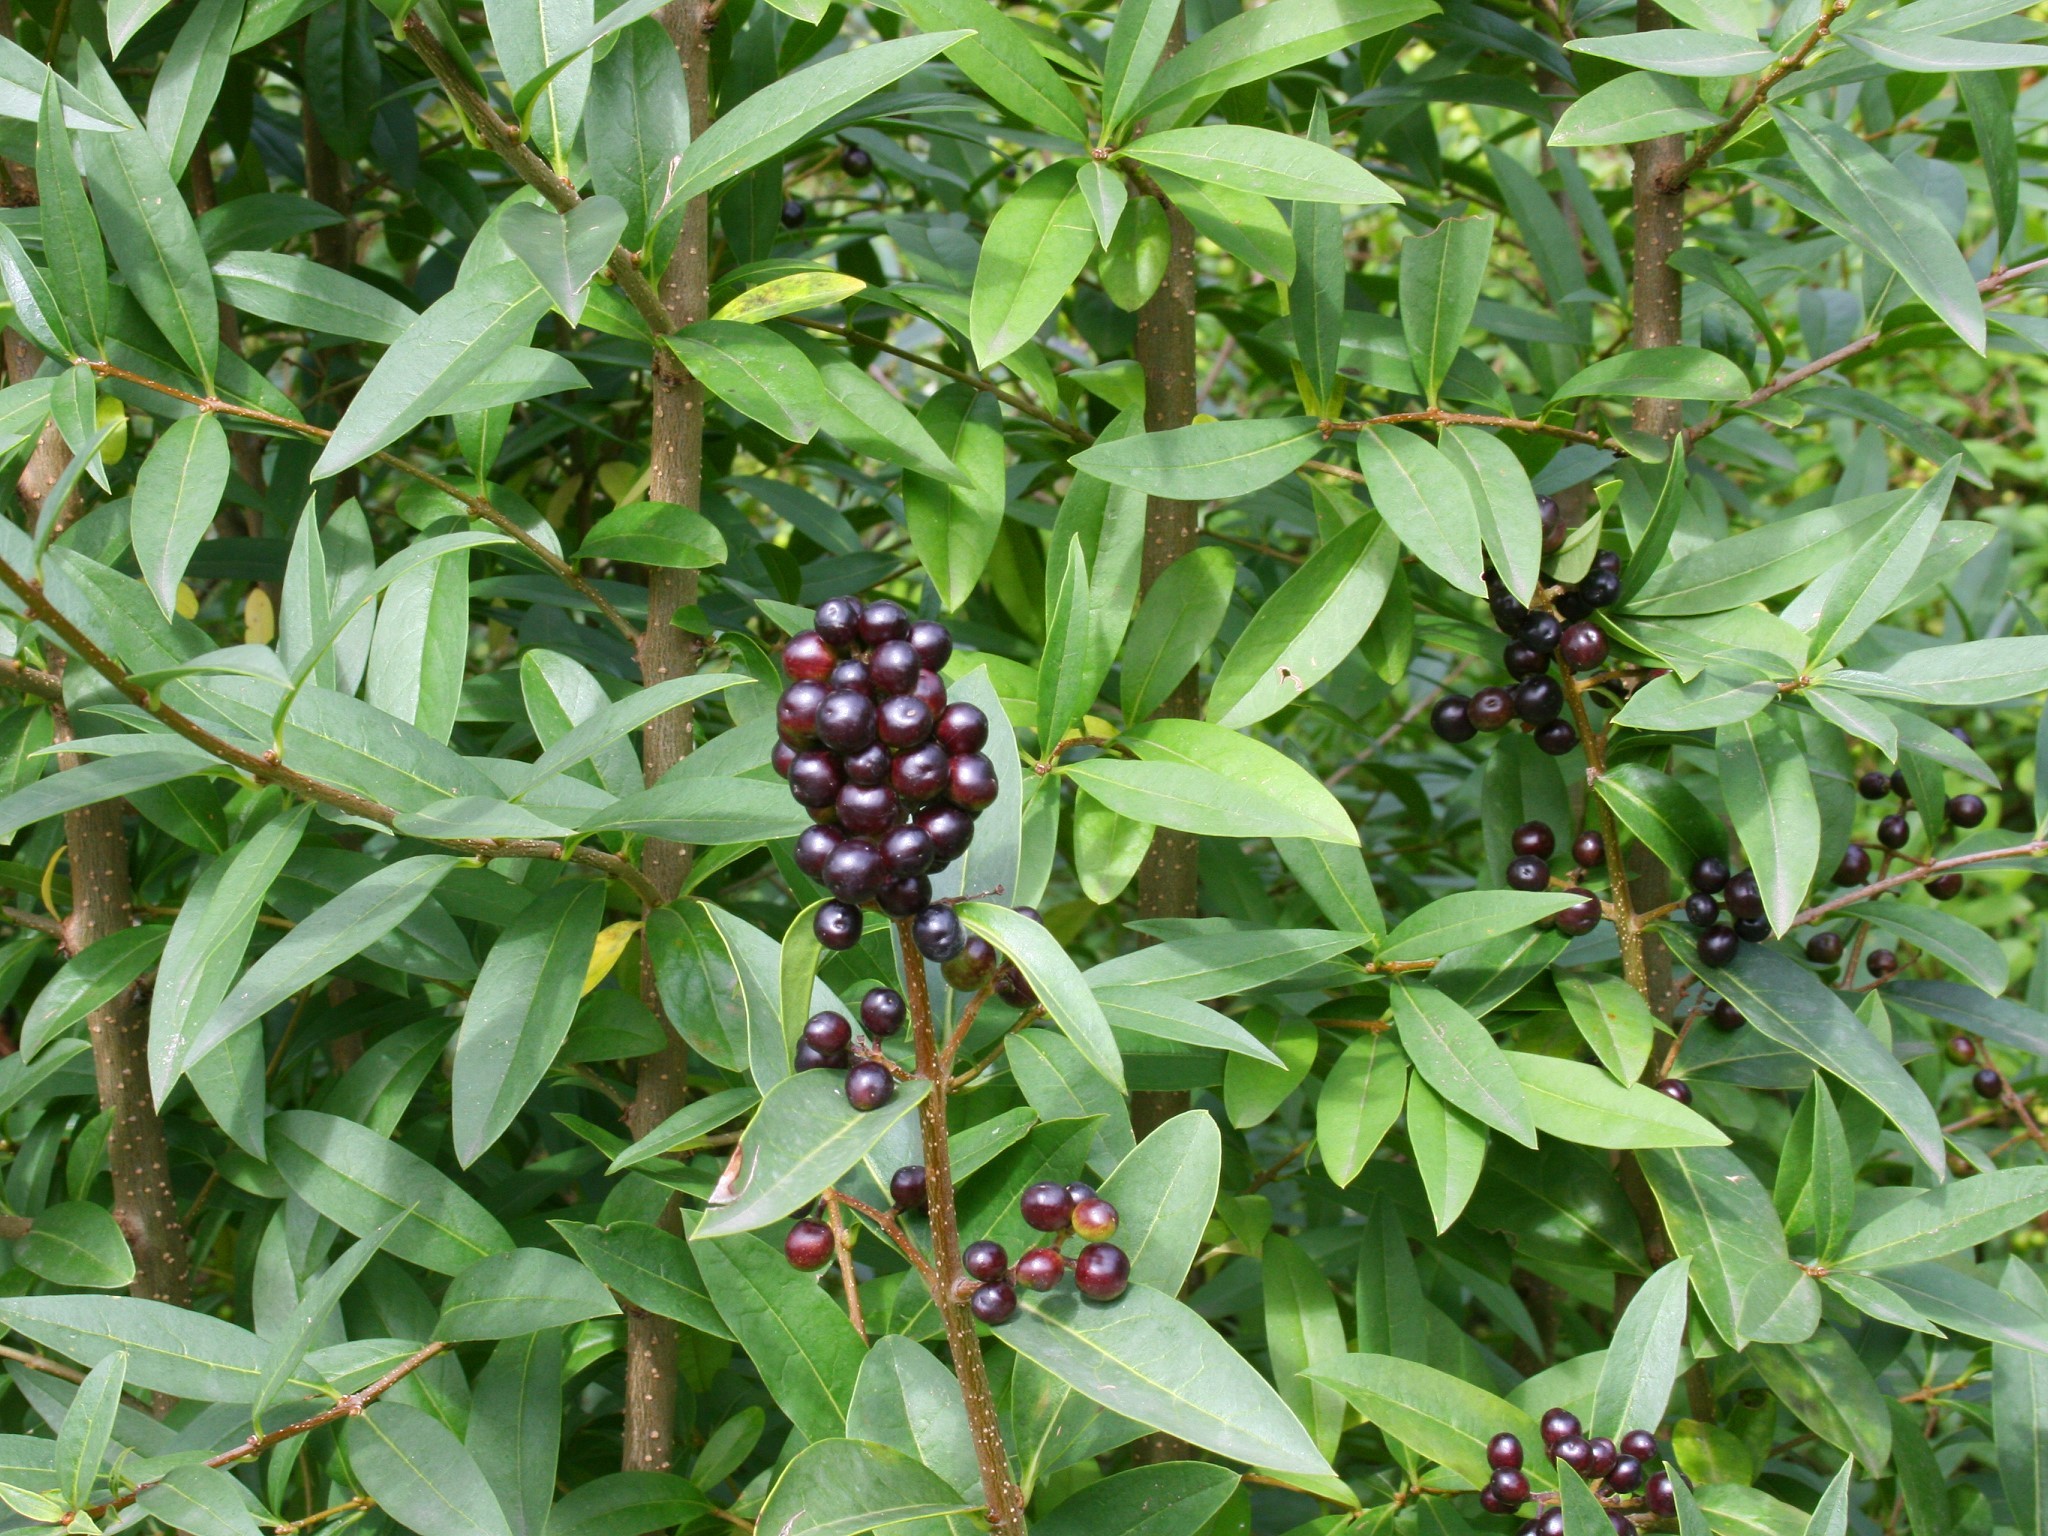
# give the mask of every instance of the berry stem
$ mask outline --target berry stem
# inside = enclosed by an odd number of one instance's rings
[[[919,1074],[932,1084],[920,1111],[925,1157],[927,1202],[937,1283],[932,1288],[933,1300],[943,1320],[986,1499],[991,1536],[1026,1536],[1024,1500],[1012,1477],[980,1346],[969,1309],[955,1291],[962,1275],[961,1250],[947,1130],[950,1075],[940,1056],[925,973],[908,919],[898,919],[896,927]]]
[[[1608,857],[1614,921],[1625,978],[1647,1001],[1655,1005],[1645,954],[1643,933],[1635,917],[1625,863],[1620,856],[1622,845],[1620,830],[1610,808],[1598,791],[1598,781],[1606,774],[1605,737],[1593,729],[1580,688],[1569,667],[1560,667],[1564,694],[1587,759],[1588,797],[1597,812]]]
[[[869,1342],[845,1223],[837,1190],[827,1189],[825,1196],[827,1219],[833,1235],[834,1249],[845,1295],[849,1320],[864,1346]]]

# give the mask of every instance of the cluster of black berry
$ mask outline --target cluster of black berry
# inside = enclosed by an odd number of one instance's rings
[[[793,1224],[784,1245],[786,1259],[794,1268],[813,1272],[829,1261],[833,1253],[833,1238],[829,1226],[810,1215]],[[908,1165],[897,1170],[889,1181],[893,1209],[899,1212],[924,1211],[927,1203],[927,1175],[924,1165]]]
[[[1578,742],[1574,725],[1563,717],[1566,699],[1562,685],[1550,674],[1553,658],[1573,673],[1591,670],[1606,660],[1609,648],[1606,634],[1589,620],[1592,613],[1619,600],[1621,558],[1614,551],[1598,551],[1592,568],[1579,583],[1555,593],[1553,611],[1533,611],[1511,594],[1492,571],[1487,571],[1488,605],[1497,627],[1510,638],[1501,659],[1514,684],[1481,688],[1471,696],[1447,696],[1432,709],[1431,726],[1442,739],[1454,743],[1469,741],[1480,731],[1497,731],[1517,718],[1527,725],[1538,748],[1553,756],[1567,755]],[[1563,526],[1553,499],[1538,498],[1547,549],[1554,549],[1563,538]]]
[[[1548,890],[1553,880],[1548,860],[1554,855],[1558,841],[1552,828],[1541,821],[1531,821],[1516,828],[1511,837],[1512,856],[1503,878],[1512,890],[1535,893]],[[1603,916],[1598,896],[1580,885],[1570,885],[1567,892],[1584,898],[1578,903],[1556,914],[1554,921],[1560,931],[1573,936],[1590,933]],[[1575,836],[1571,850],[1576,875],[1605,864],[1606,852],[1603,835],[1589,828]]]
[[[952,907],[932,903],[929,877],[965,852],[973,837],[975,818],[999,793],[994,766],[981,750],[988,740],[988,720],[978,706],[949,702],[939,672],[952,654],[952,639],[943,625],[911,616],[893,601],[838,597],[818,605],[814,628],[793,636],[784,647],[782,667],[791,681],[778,702],[774,766],[815,822],[796,841],[795,863],[832,894],[813,920],[817,940],[829,950],[850,950],[862,936],[862,907],[872,902],[891,917],[913,918],[913,938],[921,954],[938,963],[960,955],[968,937]]]
[[[1130,1263],[1124,1251],[1109,1240],[1119,1228],[1118,1210],[1087,1184],[1047,1182],[1030,1185],[1020,1197],[1020,1212],[1032,1229],[1054,1235],[1051,1245],[1029,1249],[1012,1268],[1003,1245],[990,1240],[975,1241],[962,1252],[961,1266],[971,1281],[980,1282],[969,1299],[974,1317],[993,1327],[1007,1321],[1017,1309],[1017,1285],[1041,1292],[1053,1290],[1069,1266],[1062,1250],[1070,1235],[1085,1243],[1071,1263],[1076,1287],[1084,1297],[1103,1302],[1117,1300],[1129,1285]]]
[[[1691,891],[1683,905],[1689,923],[1702,930],[1696,943],[1697,956],[1705,966],[1720,968],[1733,962],[1742,941],[1761,942],[1771,936],[1758,881],[1751,871],[1732,872],[1726,859],[1711,855],[1696,860],[1688,874]],[[1732,923],[1720,923],[1724,907]]]
[[[903,997],[893,989],[880,985],[867,991],[858,1010],[865,1036],[856,1049],[852,1022],[834,1009],[815,1013],[804,1026],[795,1057],[796,1071],[826,1068],[845,1070],[845,1095],[854,1109],[865,1112],[881,1107],[893,1098],[895,1079],[875,1043],[899,1032],[908,1013]]]
[[[1670,1473],[1648,1473],[1646,1464],[1659,1454],[1654,1434],[1646,1430],[1630,1430],[1617,1442],[1605,1437],[1585,1438],[1579,1418],[1560,1407],[1545,1412],[1539,1426],[1549,1458],[1570,1468],[1595,1486],[1617,1536],[1636,1536],[1631,1511],[1666,1517],[1676,1513]],[[1493,1437],[1488,1446],[1488,1462],[1494,1473],[1479,1497],[1483,1509],[1492,1514],[1512,1514],[1532,1497],[1521,1443],[1515,1435],[1504,1432]],[[1565,1522],[1561,1507],[1555,1505],[1523,1526],[1519,1536],[1563,1536]]]

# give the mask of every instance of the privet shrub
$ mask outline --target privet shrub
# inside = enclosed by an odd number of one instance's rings
[[[2048,852],[2035,714],[2048,677],[2043,608],[2042,30],[2016,0],[1639,0],[1129,0],[1074,9],[984,0],[485,0],[24,0],[0,28],[1,451],[0,714],[0,1170],[0,1491],[10,1527],[510,1536],[1326,1533],[2037,1536],[2048,1522],[2048,1143],[2037,1098],[2048,1006],[2031,882]]]

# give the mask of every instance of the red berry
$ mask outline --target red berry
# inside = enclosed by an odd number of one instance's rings
[[[990,1240],[982,1240],[969,1244],[962,1254],[962,1268],[969,1277],[985,1282],[1000,1279],[1007,1271],[1009,1266],[1006,1252],[1000,1244]]]
[[[1049,1247],[1039,1247],[1028,1251],[1017,1262],[1014,1277],[1016,1282],[1035,1291],[1046,1292],[1054,1289],[1065,1270],[1065,1259],[1057,1250]]]
[[[896,1210],[906,1212],[923,1210],[927,1202],[927,1171],[923,1165],[908,1165],[895,1171],[890,1180],[892,1204]]]
[[[803,1271],[815,1271],[831,1260],[834,1245],[832,1233],[826,1224],[805,1218],[794,1224],[785,1238],[785,1256],[793,1267]]]
[[[814,630],[806,630],[792,636],[783,649],[782,664],[785,674],[793,680],[822,681],[840,658],[831,646]]]
[[[1975,1041],[1964,1035],[1957,1035],[1948,1040],[1945,1050],[1948,1060],[1955,1065],[1971,1065],[1977,1058],[1977,1047]]]
[[[956,755],[979,752],[988,740],[988,721],[983,711],[974,705],[962,702],[949,705],[938,715],[935,731],[936,739],[948,754]]]
[[[892,1099],[895,1091],[895,1081],[885,1066],[875,1061],[856,1062],[848,1071],[845,1086],[847,1100],[857,1111],[866,1112],[882,1107]]]
[[[943,680],[936,671],[926,668],[920,672],[912,695],[930,711],[935,721],[947,707],[948,698]]]
[[[1007,1280],[998,1280],[983,1285],[974,1292],[970,1300],[970,1309],[978,1320],[990,1326],[1000,1325],[1013,1315],[1017,1306],[1017,1296],[1014,1288]]]
[[[1579,1434],[1583,1426],[1577,1416],[1562,1408],[1552,1408],[1543,1415],[1539,1427],[1546,1449],[1552,1449],[1565,1438]]]
[[[1112,1243],[1093,1243],[1083,1248],[1074,1262],[1075,1284],[1083,1295],[1098,1301],[1111,1301],[1122,1295],[1129,1283],[1129,1259],[1123,1251]]]
[[[1067,1228],[1073,1209],[1073,1202],[1064,1184],[1047,1181],[1027,1186],[1020,1198],[1020,1212],[1027,1224],[1039,1231],[1057,1232]]]
[[[1114,1236],[1119,1228],[1119,1214],[1114,1205],[1098,1196],[1074,1202],[1070,1221],[1076,1236],[1087,1241],[1102,1241]]]

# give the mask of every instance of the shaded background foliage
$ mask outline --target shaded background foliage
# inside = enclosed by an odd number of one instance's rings
[[[0,528],[5,1056],[0,1496],[24,1525],[155,1523],[204,1536],[361,1524],[456,1536],[980,1526],[1056,1533],[1514,1529],[1477,1505],[1487,1435],[1533,1428],[1558,1403],[1602,1433],[1648,1427],[1696,1494],[1634,1523],[1695,1534],[2040,1531],[2048,1414],[2038,1073],[2048,1022],[2040,927],[2042,614],[2039,22],[2001,0],[1632,6],[1352,0],[1090,6],[520,3],[61,0],[9,7],[0,56],[9,518]],[[1003,794],[940,887],[1025,970],[1043,1008],[977,1003],[957,1091],[856,1116],[828,1074],[789,1070],[804,1015],[899,975],[887,934],[821,957],[790,843],[806,822],[769,770],[779,647],[825,596],[880,589],[954,632],[948,687],[989,710]],[[963,1346],[877,1211],[831,1202],[856,1243],[820,1280],[786,1266],[771,1240],[828,1188],[880,1208],[891,1171],[924,1157],[948,1125],[960,1196],[933,1219],[1022,1248],[1015,1195],[1036,1177],[1097,1180],[1122,1209],[1137,1285],[1107,1308],[1053,1294]],[[1431,712],[1504,677],[1493,616],[1569,604],[1601,549],[1619,570],[1601,662],[1557,682],[1571,736],[1432,736]],[[1770,938],[1708,967],[1675,907],[1701,857],[1754,872]],[[1898,771],[1911,814],[1869,883],[1829,875],[1905,803],[1857,778]],[[1513,830],[1553,829],[1552,893],[1506,889]],[[962,1429],[961,1348],[988,1355],[994,1450]],[[1573,882],[1605,900],[1590,934],[1557,931]],[[1567,1536],[1607,1524],[1564,1473]],[[1543,552],[1539,493],[1572,532]],[[743,1128],[752,1172],[717,1187]]]

